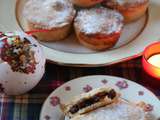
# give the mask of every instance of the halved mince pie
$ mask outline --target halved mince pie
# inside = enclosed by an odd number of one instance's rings
[[[150,114],[143,109],[143,107],[127,101],[122,100],[124,99],[119,99],[116,103],[110,104],[103,107],[101,107],[95,110],[85,114],[79,115],[76,116],[70,119],[71,120],[154,120],[156,119],[152,118]]]
[[[118,93],[112,88],[108,87],[104,87],[102,88],[98,88],[91,91],[87,93],[84,93],[74,98],[70,103],[66,104],[61,104],[61,108],[64,114],[67,116],[71,118],[77,115],[80,115],[91,111],[103,106],[113,103],[117,101],[119,97],[119,93]]]

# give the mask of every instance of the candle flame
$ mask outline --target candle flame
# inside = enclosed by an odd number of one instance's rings
[[[149,63],[155,66],[160,68],[160,54],[156,54],[156,55],[151,56],[148,60]]]

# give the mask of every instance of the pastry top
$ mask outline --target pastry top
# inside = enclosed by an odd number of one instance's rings
[[[42,56],[42,52],[40,46],[37,41],[34,40],[33,37],[29,36],[26,34],[22,32],[10,32],[8,33],[0,33],[0,55],[1,61],[7,62],[10,66],[13,72],[19,72],[25,74],[33,74],[36,70],[37,65],[42,61],[43,61]]]
[[[106,107],[100,108],[87,114],[82,115],[78,116],[75,117],[70,120],[147,120],[148,113],[144,112],[143,108],[131,104],[123,101],[119,101],[118,103],[115,103],[111,105],[107,105]]]
[[[107,3],[109,5],[113,6],[118,5],[126,7],[132,7],[132,6],[144,4],[145,3],[150,1],[148,0],[107,0],[103,3]]]
[[[93,34],[102,34],[106,35],[118,32],[120,32],[123,26],[123,17],[119,12],[106,8],[101,7],[99,8],[93,8],[79,11],[77,16],[75,20],[75,24],[74,24],[76,28],[77,29],[81,32],[88,35]]]
[[[72,2],[71,4],[70,0],[28,0],[25,5],[23,11],[24,17],[30,22],[37,25],[38,26],[34,26],[38,28],[49,29],[56,28],[65,26],[66,25],[71,23],[74,17],[76,12],[73,7]]]

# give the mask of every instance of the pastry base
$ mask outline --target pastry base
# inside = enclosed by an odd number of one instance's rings
[[[47,30],[39,29],[35,27],[37,25],[28,22],[28,27],[29,31],[33,31],[32,35],[36,36],[38,40],[42,41],[51,42],[63,40],[68,36],[71,31],[72,26],[73,25],[69,24],[63,27],[51,29],[52,30]],[[38,30],[36,31],[40,30],[40,31],[42,30],[42,32],[34,32],[34,31]]]

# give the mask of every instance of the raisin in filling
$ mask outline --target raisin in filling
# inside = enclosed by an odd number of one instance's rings
[[[113,90],[111,90],[108,92],[102,92],[95,95],[88,99],[84,99],[84,100],[72,106],[69,111],[71,114],[75,114],[77,112],[81,109],[85,108],[94,104],[97,102],[99,102],[102,98],[103,100],[105,96],[106,98],[106,96],[111,99],[114,99],[116,97],[116,93],[115,90],[111,89]]]

